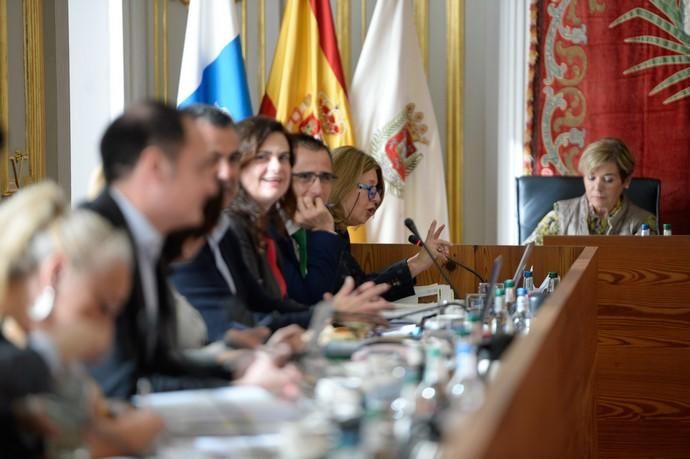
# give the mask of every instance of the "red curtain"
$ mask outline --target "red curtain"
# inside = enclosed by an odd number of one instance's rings
[[[536,0],[532,6],[533,40],[527,153],[526,170],[534,175],[577,175],[577,166],[580,155],[586,145],[602,137],[616,137],[622,139],[635,155],[637,163],[634,175],[659,178],[662,182],[661,223],[671,223],[675,234],[690,234],[690,194],[687,190],[690,179],[690,36],[684,32],[683,1],[601,0]]]

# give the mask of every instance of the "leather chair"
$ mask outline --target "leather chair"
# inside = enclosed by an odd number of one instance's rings
[[[540,221],[553,207],[554,202],[579,196],[585,193],[583,179],[579,176],[524,176],[516,178],[517,194],[518,236],[521,244],[529,237]],[[659,179],[651,178],[634,177],[629,188],[625,193],[636,205],[656,215],[657,219],[657,229],[659,226],[660,195],[661,183]]]

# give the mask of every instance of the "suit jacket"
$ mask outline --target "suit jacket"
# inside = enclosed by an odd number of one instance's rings
[[[162,264],[158,262],[155,271],[158,295],[158,316],[155,328],[151,328],[146,312],[144,292],[137,257],[134,257],[133,281],[130,295],[116,321],[116,329],[115,340],[108,356],[99,364],[91,367],[91,373],[108,397],[127,398],[136,393],[136,386],[139,379],[159,375],[171,377],[179,377],[179,385],[169,384],[168,389],[180,389],[192,387],[209,387],[223,385],[232,377],[232,371],[213,362],[201,362],[190,359],[183,354],[176,344],[176,318],[174,304]],[[94,201],[85,203],[81,206],[95,212],[110,222],[113,226],[124,230],[128,236],[134,251],[136,247],[131,231],[122,212],[108,190],[104,190]],[[147,337],[151,333],[155,333],[154,348],[150,350]]]
[[[263,324],[274,330],[290,323],[298,323],[303,325],[308,322],[312,312],[304,306],[291,302],[287,302],[268,292],[258,282],[246,265],[242,256],[239,242],[232,231],[228,229],[220,241],[219,249],[234,281],[237,291],[233,294],[217,267],[208,241],[192,260],[175,265],[170,276],[171,281],[178,291],[187,298],[192,305],[200,311],[206,322],[210,341],[222,339],[227,328],[252,327],[258,325],[254,313],[261,313],[264,317]]]
[[[13,407],[15,403],[30,395],[52,392],[53,380],[48,365],[38,353],[31,349],[21,349],[16,347],[5,338],[0,330],[0,457],[19,458],[42,457],[44,448],[43,440],[37,435],[23,431],[15,415]]]
[[[367,281],[372,281],[376,283],[388,283],[391,287],[383,296],[387,301],[392,301],[409,296],[414,295],[414,289],[415,279],[412,277],[406,260],[402,260],[391,265],[381,272],[365,273],[351,252],[349,234],[338,232],[345,244],[345,249],[339,266],[340,276],[339,287],[343,283],[346,276],[352,276],[358,286]]]
[[[315,304],[322,300],[324,293],[335,293],[341,282],[338,269],[347,244],[339,235],[324,231],[314,231],[306,230],[307,244],[307,274],[302,276],[298,257],[295,252],[292,237],[286,234],[280,235],[275,231],[272,232],[277,245],[280,267],[286,282],[289,297],[303,304]]]

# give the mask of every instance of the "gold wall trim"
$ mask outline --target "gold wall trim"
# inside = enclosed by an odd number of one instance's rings
[[[9,118],[9,106],[8,99],[9,95],[8,88],[8,47],[7,24],[7,0],[0,0],[0,124],[5,134],[5,147],[0,146],[0,190],[2,195],[5,195],[8,191],[9,180],[8,169],[9,160],[7,142]]]
[[[266,82],[265,47],[265,0],[258,0],[258,67],[259,89],[259,99],[260,101],[265,93]]]
[[[360,37],[361,45],[363,46],[366,35],[367,27],[367,0],[360,0]]]
[[[168,0],[152,0],[153,57],[153,89],[154,97],[168,102],[169,96],[169,9]]]
[[[161,73],[160,62],[160,17],[159,19],[160,0],[152,0],[153,6],[153,16],[152,20],[153,24],[153,68],[154,98],[161,98],[161,90],[160,77]]]
[[[29,157],[29,162],[31,181],[37,181],[45,177],[45,92],[43,25],[43,0],[24,0],[23,4],[25,43],[25,86],[26,128],[26,150]]]
[[[414,0],[414,4],[416,20],[416,26],[419,43],[425,70],[428,76],[428,18],[429,0]]]
[[[350,32],[351,14],[351,6],[350,1],[338,1],[336,4],[336,31],[341,61],[347,84],[349,85],[351,78],[351,36]]]
[[[168,86],[169,80],[169,51],[168,47],[169,43],[168,24],[168,6],[169,0],[163,0],[162,7],[162,16],[161,21],[162,25],[161,29],[162,39],[162,96],[163,100],[168,101],[169,95],[169,90]]]
[[[464,108],[463,104],[464,78],[464,10],[465,0],[446,0],[447,52],[447,84],[446,127],[447,131],[446,152],[446,181],[449,221],[450,240],[454,243],[463,243],[463,219],[464,215],[463,198],[464,153],[463,149],[464,137]]]
[[[246,63],[247,45],[247,0],[241,0],[241,43],[243,58]]]

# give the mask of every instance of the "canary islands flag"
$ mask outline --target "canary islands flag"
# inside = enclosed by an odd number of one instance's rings
[[[229,0],[190,0],[181,69],[177,102],[180,108],[197,103],[204,103],[217,106],[227,111],[236,122],[252,115],[251,101],[248,88],[240,41],[240,29],[237,22],[234,2]]]

